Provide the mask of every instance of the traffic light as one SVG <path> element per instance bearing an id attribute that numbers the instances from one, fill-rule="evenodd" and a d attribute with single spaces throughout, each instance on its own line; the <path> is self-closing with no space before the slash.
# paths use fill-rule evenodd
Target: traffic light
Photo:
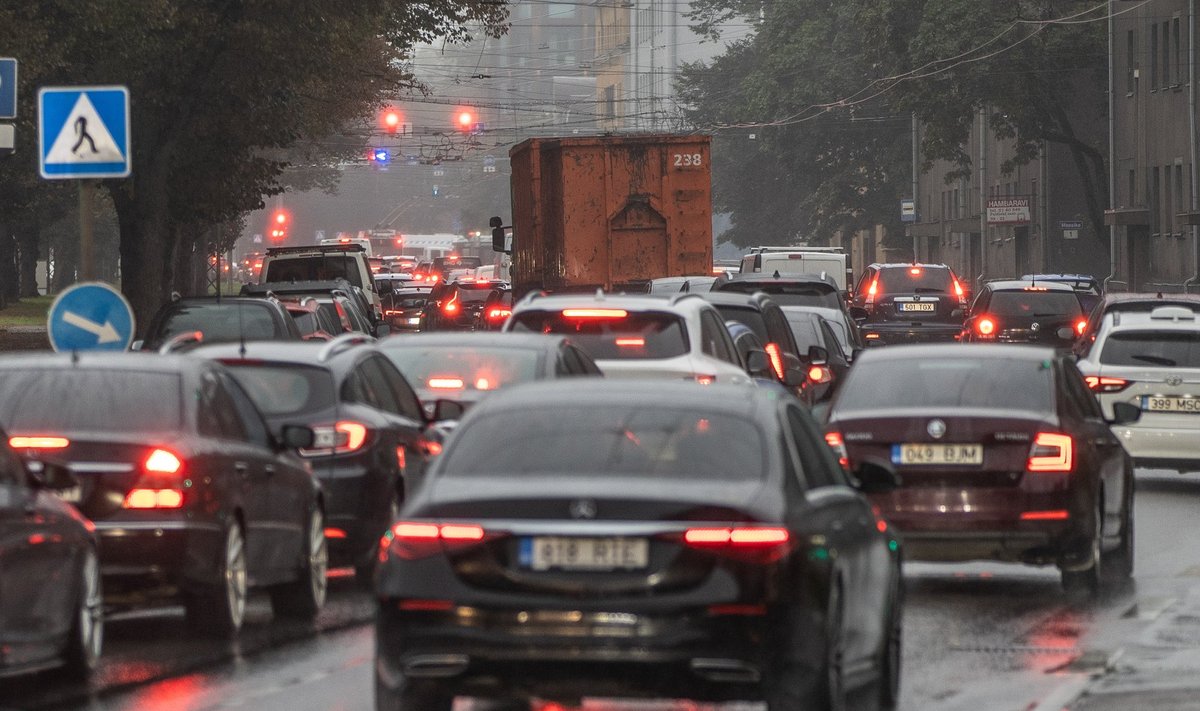
<path id="1" fill-rule="evenodd" d="M 479 120 L 474 110 L 468 107 L 461 107 L 455 110 L 453 121 L 457 130 L 466 133 L 480 133 L 483 129 L 483 125 Z"/>
<path id="2" fill-rule="evenodd" d="M 403 120 L 402 114 L 397 110 L 393 108 L 387 108 L 382 115 L 382 122 L 386 131 L 391 134 L 396 134 L 402 126 Z"/>
<path id="3" fill-rule="evenodd" d="M 270 237 L 273 241 L 282 241 L 286 239 L 288 226 L 290 218 L 287 212 L 282 209 L 277 209 L 272 214 L 270 221 L 270 229 L 268 233 Z"/>

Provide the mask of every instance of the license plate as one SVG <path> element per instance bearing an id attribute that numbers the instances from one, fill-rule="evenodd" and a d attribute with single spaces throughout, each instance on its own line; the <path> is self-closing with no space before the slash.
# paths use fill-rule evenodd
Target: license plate
<path id="1" fill-rule="evenodd" d="M 53 492 L 58 498 L 67 503 L 78 504 L 82 501 L 82 486 L 75 486 L 70 488 L 53 490 Z"/>
<path id="2" fill-rule="evenodd" d="M 926 303 L 902 302 L 899 305 L 901 311 L 908 312 L 934 312 L 937 304 L 930 302 Z"/>
<path id="3" fill-rule="evenodd" d="M 905 443 L 892 446 L 892 463 L 900 465 L 981 465 L 983 461 L 983 447 L 979 444 L 927 444 Z"/>
<path id="4" fill-rule="evenodd" d="M 527 537 L 520 540 L 519 560 L 521 567 L 537 571 L 556 569 L 568 571 L 592 571 L 641 570 L 648 567 L 648 540 L 643 538 L 611 538 L 539 537 Z"/>
<path id="5" fill-rule="evenodd" d="M 1142 396 L 1142 410 L 1152 412 L 1165 412 L 1195 414 L 1200 414 L 1200 398 L 1188 396 L 1182 397 L 1166 397 Z"/>

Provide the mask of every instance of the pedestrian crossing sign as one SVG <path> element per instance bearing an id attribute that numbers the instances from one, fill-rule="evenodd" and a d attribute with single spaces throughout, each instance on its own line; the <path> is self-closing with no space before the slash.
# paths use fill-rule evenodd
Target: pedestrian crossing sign
<path id="1" fill-rule="evenodd" d="M 39 166 L 41 176 L 46 179 L 123 178 L 131 174 L 130 146 L 131 136 L 128 88 L 116 86 L 76 87 L 41 88 L 38 95 L 39 125 Z"/>

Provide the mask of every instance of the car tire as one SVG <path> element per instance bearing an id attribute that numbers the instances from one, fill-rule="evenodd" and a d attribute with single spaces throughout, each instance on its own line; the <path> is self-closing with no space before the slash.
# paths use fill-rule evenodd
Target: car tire
<path id="1" fill-rule="evenodd" d="M 78 681 L 85 681 L 94 670 L 102 653 L 104 625 L 102 582 L 98 561 L 95 551 L 88 547 L 81 566 L 80 585 L 77 607 L 67 646 L 64 651 L 62 671 L 67 678 Z"/>
<path id="2" fill-rule="evenodd" d="M 1065 567 L 1061 569 L 1062 587 L 1068 592 L 1085 592 L 1093 595 L 1098 592 L 1102 584 L 1103 566 L 1102 544 L 1103 538 L 1103 504 L 1102 497 L 1097 496 L 1096 523 L 1089 544 L 1090 549 L 1089 553 L 1090 561 L 1083 567 L 1069 569 Z"/>
<path id="3" fill-rule="evenodd" d="M 309 517 L 309 523 L 305 532 L 304 557 L 295 580 L 289 582 L 271 586 L 268 590 L 273 611 L 276 616 L 308 620 L 314 619 L 323 606 L 327 595 L 328 547 L 324 532 L 324 517 L 320 508 L 314 508 Z"/>
<path id="4" fill-rule="evenodd" d="M 248 587 L 245 547 L 245 540 L 240 523 L 233 521 L 225 531 L 221 553 L 220 569 L 217 576 L 220 581 L 217 585 L 208 586 L 190 593 L 186 601 L 187 618 L 190 625 L 198 631 L 221 638 L 229 638 L 237 635 L 244 621 Z"/>
<path id="5" fill-rule="evenodd" d="M 903 584 L 898 580 L 890 612 L 886 621 L 887 634 L 881 654 L 879 679 L 878 683 L 879 695 L 879 710 L 884 711 L 891 711 L 897 707 L 899 702 L 902 659 L 903 595 Z"/>
<path id="6" fill-rule="evenodd" d="M 434 682 L 425 680 L 417 681 L 403 679 L 398 689 L 389 689 L 376 678 L 375 689 L 375 711 L 452 711 L 454 696 L 441 688 Z"/>
<path id="7" fill-rule="evenodd" d="M 1114 550 L 1102 553 L 1103 574 L 1108 581 L 1119 583 L 1126 581 L 1133 576 L 1134 564 L 1134 542 L 1135 526 L 1132 502 L 1132 489 L 1127 496 L 1122 515 L 1121 530 L 1119 544 Z"/>

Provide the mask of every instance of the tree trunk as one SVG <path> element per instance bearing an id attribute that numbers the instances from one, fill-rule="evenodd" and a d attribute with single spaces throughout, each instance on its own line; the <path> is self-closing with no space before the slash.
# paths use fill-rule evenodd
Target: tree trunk
<path id="1" fill-rule="evenodd" d="M 29 217 L 18 221 L 17 240 L 19 259 L 18 265 L 19 275 L 19 295 L 23 298 L 39 296 L 37 281 L 37 269 L 40 250 L 39 227 L 37 218 Z"/>
<path id="2" fill-rule="evenodd" d="M 19 297 L 19 276 L 17 266 L 17 249 L 15 240 L 10 231 L 8 222 L 0 222 L 0 308 L 6 307 L 8 303 L 17 301 Z"/>
<path id="3" fill-rule="evenodd" d="M 174 241 L 171 236 L 165 189 L 154 185 L 152 179 L 137 183 L 138 200 L 131 199 L 125 190 L 114 191 L 113 198 L 120 228 L 121 289 L 134 311 L 139 337 L 144 335 L 144 329 L 155 312 L 168 297 L 173 283 L 173 263 Z"/>

